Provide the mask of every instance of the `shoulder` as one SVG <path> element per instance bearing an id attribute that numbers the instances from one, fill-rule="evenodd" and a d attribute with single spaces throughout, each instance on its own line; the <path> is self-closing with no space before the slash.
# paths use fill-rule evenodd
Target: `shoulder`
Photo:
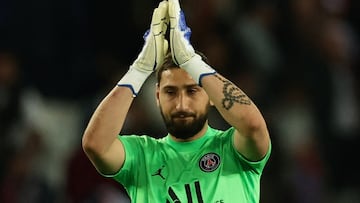
<path id="1" fill-rule="evenodd" d="M 220 129 L 215 129 L 210 127 L 210 128 L 208 131 L 207 136 L 209 137 L 208 142 L 210 145 L 210 142 L 213 147 L 219 147 L 221 146 L 223 148 L 231 149 L 232 143 L 232 139 L 235 129 L 232 127 L 229 128 L 224 130 Z"/>
<path id="2" fill-rule="evenodd" d="M 232 136 L 235 130 L 235 128 L 231 127 L 225 130 L 218 129 L 212 128 L 210 126 L 210 135 L 218 139 L 230 139 Z"/>
<path id="3" fill-rule="evenodd" d="M 150 146 L 161 145 L 164 143 L 164 138 L 155 138 L 148 135 L 120 135 L 119 134 L 118 139 L 126 145 L 130 144 L 131 145 L 135 144 L 137 145 L 141 145 L 142 147 L 146 146 Z"/>

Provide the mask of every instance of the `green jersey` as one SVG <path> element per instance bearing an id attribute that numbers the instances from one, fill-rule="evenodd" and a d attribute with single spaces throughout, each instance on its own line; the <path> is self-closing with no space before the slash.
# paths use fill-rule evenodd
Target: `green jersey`
<path id="1" fill-rule="evenodd" d="M 224 131 L 215 129 L 208 127 L 206 134 L 199 139 L 189 142 L 175 142 L 167 135 L 165 138 L 157 139 L 144 135 L 140 136 L 136 135 L 120 136 L 119 137 L 125 149 L 126 157 L 123 166 L 117 174 L 110 176 L 123 185 L 132 201 L 138 203 L 206 203 L 233 203 L 237 202 L 246 203 L 255 203 L 259 202 L 260 190 L 260 178 L 264 167 L 270 155 L 271 144 L 266 155 L 262 160 L 255 162 L 248 161 L 234 149 L 233 141 L 234 127 Z"/>

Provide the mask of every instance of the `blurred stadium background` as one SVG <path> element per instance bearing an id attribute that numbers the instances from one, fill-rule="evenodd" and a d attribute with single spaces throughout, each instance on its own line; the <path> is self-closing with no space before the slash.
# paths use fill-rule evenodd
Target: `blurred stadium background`
<path id="1" fill-rule="evenodd" d="M 191 39 L 194 47 L 206 54 L 214 68 L 240 86 L 258 105 L 267 121 L 273 142 L 273 152 L 262 178 L 261 203 L 351 203 L 360 202 L 359 145 L 360 98 L 359 57 L 359 1 L 349 0 L 182 0 L 182 6 L 193 33 Z M 159 1 L 134 0 L 130 1 L 96 0 L 0 0 L 0 202 L 9 203 L 22 202 L 35 203 L 80 203 L 85 202 L 98 203 L 129 202 L 120 185 L 99 175 L 86 158 L 81 148 L 82 133 L 94 109 L 100 100 L 116 83 L 137 55 L 143 43 L 142 36 L 150 21 L 152 10 Z M 154 78 L 149 78 L 130 112 L 124 133 L 148 134 L 155 137 L 162 137 L 166 133 L 155 103 L 154 92 Z M 210 123 L 219 129 L 228 126 L 214 110 L 210 114 Z"/>

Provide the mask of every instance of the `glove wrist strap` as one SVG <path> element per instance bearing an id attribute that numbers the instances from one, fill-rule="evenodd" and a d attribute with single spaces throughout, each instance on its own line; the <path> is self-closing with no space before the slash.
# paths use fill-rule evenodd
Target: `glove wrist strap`
<path id="1" fill-rule="evenodd" d="M 138 94 L 140 90 L 140 89 L 148 77 L 150 76 L 151 72 L 141 71 L 137 69 L 132 66 L 131 65 L 128 71 L 121 79 L 117 84 L 118 86 L 122 86 L 130 88 L 133 93 L 133 97 L 136 97 Z"/>
<path id="2" fill-rule="evenodd" d="M 180 65 L 180 67 L 187 71 L 197 83 L 201 86 L 201 78 L 207 75 L 211 75 L 216 73 L 217 72 L 202 60 L 200 55 L 196 54 L 194 54 L 196 55 L 186 62 Z"/>

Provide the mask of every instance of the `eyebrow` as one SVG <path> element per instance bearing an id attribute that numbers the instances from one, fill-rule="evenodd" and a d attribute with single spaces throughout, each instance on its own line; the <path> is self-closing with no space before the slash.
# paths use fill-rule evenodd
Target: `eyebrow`
<path id="1" fill-rule="evenodd" d="M 190 85 L 185 85 L 181 86 L 181 88 L 189 89 L 190 88 L 199 87 L 199 88 L 201 87 L 197 84 L 188 84 Z M 173 88 L 177 89 L 180 87 L 177 86 L 171 85 L 167 85 L 163 87 L 164 89 Z"/>

